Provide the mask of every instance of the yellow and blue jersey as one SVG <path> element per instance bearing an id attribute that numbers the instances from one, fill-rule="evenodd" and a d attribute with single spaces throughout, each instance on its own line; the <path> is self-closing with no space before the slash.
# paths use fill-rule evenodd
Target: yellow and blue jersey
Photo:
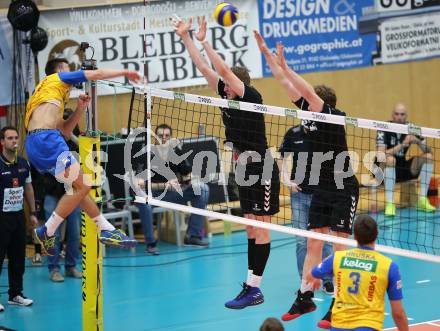
<path id="1" fill-rule="evenodd" d="M 322 278 L 327 275 L 333 275 L 335 279 L 335 302 L 332 311 L 332 330 L 338 331 L 347 330 L 382 330 L 383 326 L 384 315 L 385 293 L 387 293 L 389 300 L 402 300 L 402 287 L 400 275 L 397 265 L 389 258 L 369 247 L 359 247 L 354 249 L 336 252 L 312 270 L 312 275 L 316 278 Z"/>
<path id="2" fill-rule="evenodd" d="M 74 156 L 70 151 L 64 139 L 58 130 L 42 128 L 46 130 L 30 132 L 27 137 L 25 143 L 26 150 L 30 163 L 41 173 L 50 173 L 56 176 L 77 161 Z M 70 88 L 75 84 L 88 81 L 83 70 L 73 72 L 62 72 L 54 74 L 48 76 L 38 84 L 34 93 L 29 100 L 26 110 L 25 125 L 27 130 L 33 110 L 43 103 L 55 103 L 59 105 L 60 111 L 60 119 L 62 119 L 64 108 L 64 104 L 68 101 Z"/>
<path id="3" fill-rule="evenodd" d="M 86 82 L 87 80 L 83 70 L 72 72 L 62 72 L 53 74 L 46 77 L 38 84 L 33 94 L 30 98 L 26 107 L 25 124 L 27 130 L 29 123 L 33 111 L 41 104 L 52 101 L 59 103 L 60 111 L 60 119 L 63 116 L 65 103 L 69 100 L 69 93 L 72 85 L 79 83 Z"/>

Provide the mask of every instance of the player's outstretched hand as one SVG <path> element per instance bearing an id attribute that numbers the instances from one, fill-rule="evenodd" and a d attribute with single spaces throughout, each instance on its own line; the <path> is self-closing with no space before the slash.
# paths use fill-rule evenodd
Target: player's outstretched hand
<path id="1" fill-rule="evenodd" d="M 204 41 L 206 37 L 207 29 L 207 24 L 206 20 L 204 16 L 199 16 L 197 17 L 198 29 L 199 27 L 198 31 L 194 33 L 195 38 L 200 42 Z"/>
<path id="2" fill-rule="evenodd" d="M 172 23 L 174 29 L 177 35 L 182 38 L 183 37 L 187 35 L 188 35 L 189 31 L 192 27 L 192 23 L 193 21 L 191 17 L 188 21 L 188 22 L 183 21 L 177 14 L 174 14 L 170 19 Z"/>
<path id="3" fill-rule="evenodd" d="M 260 50 L 263 54 L 270 54 L 270 51 L 264 39 L 258 31 L 254 30 L 254 36 L 257 42 L 257 44 Z"/>
<path id="4" fill-rule="evenodd" d="M 140 83 L 143 79 L 143 77 L 139 72 L 135 71 L 126 71 L 128 72 L 124 75 L 128 78 L 128 80 L 136 83 Z"/>
<path id="5" fill-rule="evenodd" d="M 280 66 L 284 69 L 287 69 L 288 67 L 285 59 L 284 52 L 284 45 L 281 43 L 283 42 L 278 41 L 276 45 L 277 49 L 277 61 Z"/>
<path id="6" fill-rule="evenodd" d="M 321 283 L 320 279 L 314 278 L 311 273 L 310 271 L 306 276 L 306 281 L 307 283 L 312 285 L 315 290 L 319 289 L 321 285 Z"/>

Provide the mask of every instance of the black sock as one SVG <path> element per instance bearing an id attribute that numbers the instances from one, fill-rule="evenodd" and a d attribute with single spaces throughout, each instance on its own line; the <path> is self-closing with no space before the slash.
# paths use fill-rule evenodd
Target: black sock
<path id="1" fill-rule="evenodd" d="M 37 253 L 41 255 L 41 244 L 34 244 L 35 250 L 36 255 Z"/>
<path id="2" fill-rule="evenodd" d="M 255 266 L 255 256 L 256 258 L 255 249 L 255 245 L 256 239 L 248 239 L 248 270 L 254 270 Z"/>
<path id="3" fill-rule="evenodd" d="M 255 244 L 255 265 L 254 269 L 253 274 L 257 276 L 262 276 L 267 262 L 270 254 L 270 243 L 266 243 L 268 244 Z"/>

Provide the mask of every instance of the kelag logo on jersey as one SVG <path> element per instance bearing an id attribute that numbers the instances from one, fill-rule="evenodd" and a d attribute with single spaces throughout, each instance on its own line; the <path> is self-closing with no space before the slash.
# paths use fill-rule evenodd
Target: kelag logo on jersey
<path id="1" fill-rule="evenodd" d="M 377 261 L 364 260 L 355 258 L 344 257 L 341 261 L 340 266 L 341 269 L 351 269 L 364 271 L 371 272 L 375 272 L 377 267 Z"/>

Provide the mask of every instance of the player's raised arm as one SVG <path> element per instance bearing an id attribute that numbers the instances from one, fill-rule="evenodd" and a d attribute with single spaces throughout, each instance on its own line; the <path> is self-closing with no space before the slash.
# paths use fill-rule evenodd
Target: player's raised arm
<path id="1" fill-rule="evenodd" d="M 315 112 L 321 112 L 323 109 L 324 101 L 318 96 L 314 90 L 313 86 L 311 85 L 304 79 L 293 70 L 289 68 L 285 60 L 284 56 L 284 52 L 278 52 L 278 56 L 280 65 L 285 75 L 291 83 L 298 91 L 301 95 L 310 105 L 309 110 Z M 281 48 L 282 50 L 282 43 L 278 43 Z"/>
<path id="2" fill-rule="evenodd" d="M 135 82 L 139 82 L 142 78 L 140 74 L 136 71 L 132 71 L 125 69 L 99 69 L 95 70 L 85 70 L 84 73 L 87 80 L 97 80 L 110 79 L 123 76 L 128 78 L 131 81 Z"/>
<path id="3" fill-rule="evenodd" d="M 196 34 L 195 37 L 200 41 L 204 48 L 209 58 L 217 73 L 232 90 L 236 94 L 241 97 L 243 97 L 245 92 L 244 83 L 233 73 L 231 69 L 212 47 L 209 43 L 205 38 L 206 34 L 206 21 L 205 17 L 198 17 L 199 31 L 205 31 L 205 34 Z M 217 91 L 217 85 L 216 88 Z"/>
<path id="4" fill-rule="evenodd" d="M 254 36 L 257 42 L 258 47 L 265 58 L 268 64 L 275 79 L 280 82 L 281 85 L 285 90 L 292 101 L 295 102 L 301 98 L 301 95 L 286 76 L 283 71 L 283 70 L 278 62 L 278 58 L 277 55 L 271 53 L 263 37 L 259 33 L 258 31 L 254 30 Z M 277 47 L 278 53 L 280 47 L 282 52 L 282 44 L 277 43 Z"/>
<path id="5" fill-rule="evenodd" d="M 95 70 L 82 70 L 70 72 L 71 71 L 59 71 L 58 75 L 61 81 L 67 84 L 72 85 L 85 82 L 92 80 L 96 80 L 109 79 L 117 77 L 127 77 L 130 81 L 137 82 L 142 81 L 142 76 L 136 71 L 132 71 L 125 69 L 99 69 Z"/>
<path id="6" fill-rule="evenodd" d="M 191 38 L 189 31 L 192 26 L 192 18 L 189 19 L 188 22 L 184 22 L 181 18 L 174 14 L 172 20 L 176 34 L 181 38 L 192 60 L 196 66 L 198 70 L 202 73 L 206 80 L 210 88 L 217 92 L 217 88 L 219 76 L 211 67 L 210 65 L 203 56 L 198 49 Z M 206 21 L 205 24 L 199 24 L 199 31 L 195 33 L 195 37 L 199 40 L 205 40 L 206 34 Z"/>

